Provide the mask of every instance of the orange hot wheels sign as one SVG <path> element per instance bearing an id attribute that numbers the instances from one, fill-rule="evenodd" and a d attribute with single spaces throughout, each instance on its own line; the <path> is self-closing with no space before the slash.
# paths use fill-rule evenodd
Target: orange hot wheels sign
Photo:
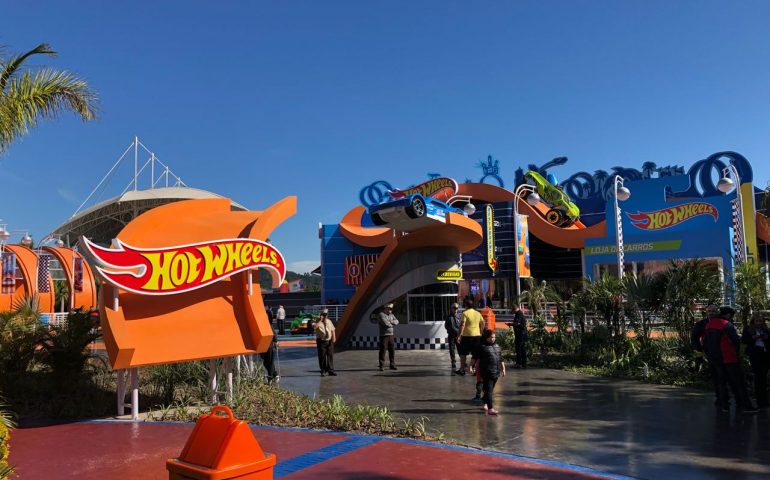
<path id="1" fill-rule="evenodd" d="M 247 238 L 218 240 L 174 247 L 158 248 L 138 248 L 130 246 L 118 240 L 118 249 L 103 248 L 82 237 L 83 243 L 100 265 L 96 268 L 106 281 L 122 289 L 140 294 L 151 295 L 162 295 L 182 293 L 206 286 L 246 270 L 262 267 L 271 269 L 277 273 L 281 282 L 284 278 L 286 270 L 284 259 L 281 253 L 271 245 L 263 241 Z"/>
<path id="2" fill-rule="evenodd" d="M 695 202 L 691 203 L 683 204 L 652 212 L 637 212 L 636 214 L 626 213 L 635 227 L 645 230 L 658 230 L 672 227 L 692 218 L 703 215 L 711 215 L 717 222 L 719 214 L 718 210 L 711 204 L 703 202 Z"/>

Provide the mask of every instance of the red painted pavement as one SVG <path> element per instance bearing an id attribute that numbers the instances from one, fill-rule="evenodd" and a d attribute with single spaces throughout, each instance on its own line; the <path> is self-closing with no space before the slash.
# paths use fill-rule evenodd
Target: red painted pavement
<path id="1" fill-rule="evenodd" d="M 38 428 L 17 429 L 12 432 L 10 464 L 14 465 L 20 479 L 125 479 L 156 479 L 169 478 L 164 464 L 166 459 L 178 456 L 193 428 L 192 424 L 131 423 L 75 423 Z M 285 460 L 310 451 L 345 440 L 344 436 L 305 432 L 292 432 L 281 430 L 258 429 L 255 434 L 264 451 L 276 454 L 278 460 Z"/>
<path id="2" fill-rule="evenodd" d="M 295 457 L 302 466 L 282 478 L 295 480 L 304 479 L 331 480 L 364 479 L 370 480 L 479 478 L 484 480 L 513 479 L 583 480 L 608 478 L 571 468 L 543 464 L 525 459 L 416 442 L 407 442 L 384 438 L 279 429 L 259 428 L 253 430 L 264 451 L 276 454 L 279 466 Z M 12 431 L 10 461 L 21 479 L 168 479 L 164 461 L 179 455 L 193 427 L 189 424 L 156 423 L 94 422 L 19 429 Z M 364 445 L 345 453 L 331 453 L 338 445 L 356 438 L 364 438 Z M 318 458 L 318 452 L 302 455 L 332 445 L 329 456 Z M 310 463 L 302 463 L 305 457 L 313 459 Z M 366 444 L 370 440 L 376 443 Z"/>
<path id="3" fill-rule="evenodd" d="M 289 480 L 311 479 L 318 480 L 361 479 L 374 480 L 402 480 L 477 479 L 481 480 L 514 479 L 583 480 L 607 478 L 515 459 L 488 455 L 466 451 L 385 440 L 359 449 L 282 478 Z"/>

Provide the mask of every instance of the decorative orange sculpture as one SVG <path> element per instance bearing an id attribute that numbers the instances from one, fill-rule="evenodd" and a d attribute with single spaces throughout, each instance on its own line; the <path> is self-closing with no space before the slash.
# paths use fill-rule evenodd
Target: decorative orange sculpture
<path id="1" fill-rule="evenodd" d="M 252 269 L 265 266 L 272 274 L 274 286 L 279 286 L 286 268 L 282 256 L 267 241 L 268 235 L 281 223 L 296 212 L 296 197 L 287 197 L 264 211 L 231 211 L 229 199 L 208 199 L 181 201 L 157 207 L 137 217 L 119 233 L 111 250 L 96 246 L 84 239 L 80 242 L 96 263 L 105 282 L 102 287 L 100 306 L 105 343 L 113 369 L 124 369 L 147 365 L 226 357 L 265 351 L 272 339 L 272 332 L 267 319 L 257 278 Z"/>

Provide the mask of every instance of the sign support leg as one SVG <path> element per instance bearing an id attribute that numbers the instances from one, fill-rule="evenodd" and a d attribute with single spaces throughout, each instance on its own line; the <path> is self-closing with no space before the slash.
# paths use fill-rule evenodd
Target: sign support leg
<path id="1" fill-rule="evenodd" d="M 139 397 L 138 374 L 138 368 L 131 368 L 131 377 L 132 399 L 132 420 L 137 421 L 139 418 Z"/>
<path id="2" fill-rule="evenodd" d="M 232 358 L 228 357 L 224 359 L 224 369 L 226 373 L 226 400 L 228 403 L 232 403 L 233 397 L 233 379 Z"/>
<path id="3" fill-rule="evenodd" d="M 125 401 L 126 383 L 126 379 L 125 375 L 126 371 L 123 369 L 116 370 L 117 378 L 117 415 L 120 416 L 124 415 L 125 411 Z"/>
<path id="4" fill-rule="evenodd" d="M 212 405 L 217 403 L 217 388 L 218 384 L 217 377 L 217 359 L 210 359 L 209 377 L 211 390 L 211 401 Z"/>

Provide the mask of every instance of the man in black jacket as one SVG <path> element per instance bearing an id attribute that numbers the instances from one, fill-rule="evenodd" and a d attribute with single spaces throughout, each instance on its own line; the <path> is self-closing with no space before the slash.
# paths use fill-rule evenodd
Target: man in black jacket
<path id="1" fill-rule="evenodd" d="M 456 369 L 456 357 L 457 339 L 460 333 L 461 317 L 459 310 L 459 303 L 454 303 L 451 307 L 444 324 L 448 337 L 448 346 L 451 362 L 451 366 L 453 373 Z"/>
<path id="2" fill-rule="evenodd" d="M 526 368 L 527 361 L 526 354 L 527 326 L 525 317 L 519 304 L 515 308 L 513 326 L 515 337 L 515 349 L 516 355 L 515 368 Z"/>
<path id="3" fill-rule="evenodd" d="M 717 365 L 709 361 L 705 354 L 703 345 L 706 325 L 711 318 L 718 316 L 718 307 L 712 304 L 707 306 L 703 313 L 703 318 L 695 323 L 691 331 L 691 343 L 692 347 L 695 351 L 704 352 L 704 356 L 705 362 L 708 366 L 712 378 L 712 382 L 714 387 L 715 399 L 714 403 L 717 407 L 721 407 L 723 403 L 729 403 L 729 399 L 725 402 L 721 401 L 721 393 L 723 389 L 726 389 L 726 385 L 721 385 L 720 382 L 722 379 L 717 369 Z"/>

